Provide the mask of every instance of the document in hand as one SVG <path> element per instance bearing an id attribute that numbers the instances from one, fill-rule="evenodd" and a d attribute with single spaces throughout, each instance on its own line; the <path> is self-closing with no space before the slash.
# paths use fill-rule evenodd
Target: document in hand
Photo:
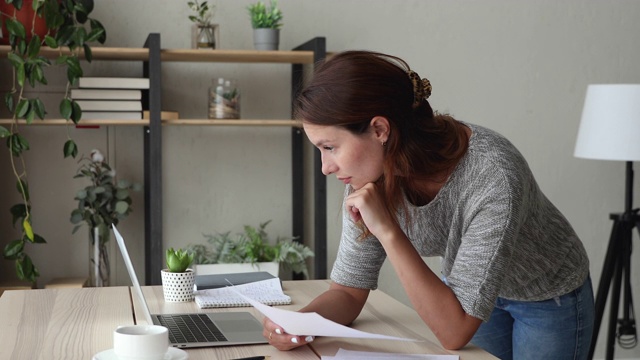
<path id="1" fill-rule="evenodd" d="M 252 305 L 241 296 L 243 294 L 256 300 L 257 302 L 268 305 L 286 305 L 291 303 L 291 298 L 283 292 L 279 278 L 272 277 L 271 279 L 253 282 L 240 285 L 212 289 L 200 290 L 194 292 L 195 296 L 195 301 L 200 308 L 237 307 L 250 306 Z"/>
<path id="2" fill-rule="evenodd" d="M 264 315 L 283 328 L 288 334 L 335 337 L 360 338 L 380 339 L 406 341 L 423 341 L 414 339 L 397 337 L 371 333 L 366 332 L 347 327 L 329 320 L 316 313 L 304 313 L 291 311 L 267 306 L 233 289 L 238 287 L 228 287 L 233 291 L 243 298 Z"/>

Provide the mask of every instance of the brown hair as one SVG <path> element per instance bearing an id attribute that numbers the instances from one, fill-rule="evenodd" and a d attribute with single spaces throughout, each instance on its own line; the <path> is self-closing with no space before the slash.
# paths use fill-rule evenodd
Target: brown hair
<path id="1" fill-rule="evenodd" d="M 387 118 L 390 125 L 390 133 L 386 144 L 383 177 L 379 181 L 390 213 L 395 214 L 401 203 L 403 192 L 413 201 L 426 197 L 417 189 L 417 184 L 423 180 L 442 182 L 467 151 L 468 138 L 463 125 L 450 116 L 434 113 L 427 99 L 421 99 L 419 105 L 414 108 L 414 86 L 408 74 L 411 70 L 406 62 L 395 56 L 369 51 L 346 51 L 335 55 L 317 67 L 311 81 L 297 98 L 294 104 L 294 116 L 304 122 L 317 125 L 342 127 L 355 134 L 362 134 L 368 131 L 371 119 L 377 115 Z"/>

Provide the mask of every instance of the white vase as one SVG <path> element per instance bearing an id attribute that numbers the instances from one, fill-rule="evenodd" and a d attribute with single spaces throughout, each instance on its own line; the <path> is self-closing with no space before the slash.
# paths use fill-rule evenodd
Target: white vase
<path id="1" fill-rule="evenodd" d="M 256 50 L 278 50 L 279 46 L 279 29 L 263 28 L 257 28 L 253 30 L 254 46 Z"/>
<path id="2" fill-rule="evenodd" d="M 185 272 L 177 273 L 171 272 L 167 269 L 163 269 L 161 272 L 162 283 L 164 298 L 166 302 L 186 302 L 194 300 L 193 290 L 194 292 L 195 272 L 191 269 L 189 269 Z"/>

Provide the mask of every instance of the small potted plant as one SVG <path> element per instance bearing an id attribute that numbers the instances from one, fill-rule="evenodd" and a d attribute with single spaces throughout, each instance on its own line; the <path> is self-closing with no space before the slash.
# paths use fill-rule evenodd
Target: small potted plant
<path id="1" fill-rule="evenodd" d="M 189 7 L 197 15 L 190 15 L 189 18 L 195 25 L 194 38 L 195 47 L 199 49 L 215 49 L 217 44 L 216 39 L 216 33 L 217 25 L 211 23 L 211 19 L 213 18 L 215 7 L 214 5 L 209 5 L 207 1 L 200 2 L 197 0 L 187 2 Z"/>
<path id="2" fill-rule="evenodd" d="M 253 28 L 254 46 L 257 50 L 278 50 L 279 44 L 279 33 L 282 26 L 282 20 L 283 16 L 282 12 L 277 6 L 277 0 L 271 0 L 269 7 L 264 2 L 259 1 L 247 7 L 251 19 L 251 23 Z"/>
<path id="3" fill-rule="evenodd" d="M 169 248 L 166 252 L 166 262 L 167 268 L 162 270 L 162 283 L 164 298 L 166 302 L 183 302 L 192 301 L 194 298 L 193 294 L 195 277 L 195 272 L 188 267 L 193 263 L 194 255 L 181 249 L 176 250 Z"/>
<path id="4" fill-rule="evenodd" d="M 204 244 L 189 245 L 186 249 L 190 253 L 194 255 L 194 264 L 245 264 L 252 267 L 256 271 L 265 271 L 268 264 L 276 264 L 276 271 L 281 265 L 284 269 L 303 274 L 308 279 L 306 259 L 315 255 L 313 251 L 305 245 L 294 241 L 290 238 L 278 237 L 275 241 L 271 241 L 269 236 L 264 229 L 271 221 L 260 224 L 258 228 L 248 225 L 244 225 L 244 232 L 232 237 L 231 232 L 219 233 L 215 235 L 204 235 L 207 240 L 208 245 Z"/>

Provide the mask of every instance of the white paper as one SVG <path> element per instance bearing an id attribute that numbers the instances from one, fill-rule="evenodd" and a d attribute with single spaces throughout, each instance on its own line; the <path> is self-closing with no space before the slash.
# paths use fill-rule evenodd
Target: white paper
<path id="1" fill-rule="evenodd" d="M 236 291 L 236 293 L 246 299 L 250 304 L 264 315 L 283 328 L 286 333 L 303 336 L 323 336 L 353 338 L 359 338 L 380 339 L 406 341 L 423 341 L 413 339 L 390 336 L 365 332 L 341 325 L 327 319 L 314 312 L 312 313 L 303 313 L 276 308 L 265 305 L 246 296 Z"/>
<path id="2" fill-rule="evenodd" d="M 322 356 L 321 360 L 363 360 L 367 359 L 384 360 L 459 360 L 459 355 L 442 355 L 420 354 L 383 353 L 379 352 L 369 352 L 345 350 L 341 348 L 334 356 Z"/>

